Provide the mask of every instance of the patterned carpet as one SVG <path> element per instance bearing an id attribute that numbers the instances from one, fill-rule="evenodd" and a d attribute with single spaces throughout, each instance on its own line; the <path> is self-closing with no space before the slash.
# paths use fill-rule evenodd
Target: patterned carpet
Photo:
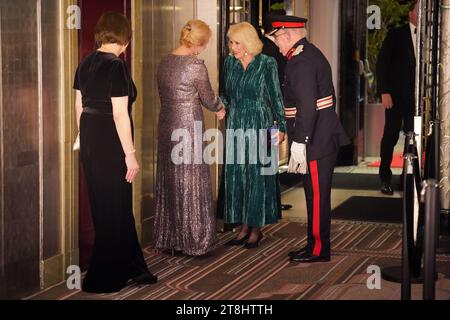
<path id="1" fill-rule="evenodd" d="M 298 299 L 313 300 L 344 300 L 353 299 L 376 300 L 394 300 L 400 298 L 400 285 L 382 280 L 380 289 L 369 290 L 366 283 L 370 275 L 367 271 L 368 266 L 375 265 L 380 267 L 400 264 L 401 232 L 401 225 L 342 221 L 332 221 L 332 244 L 333 252 L 332 261 L 326 263 L 304 264 L 289 263 L 287 253 L 294 248 L 304 246 L 306 238 L 306 225 L 301 223 L 283 222 L 263 228 L 264 237 L 258 249 L 247 250 L 240 247 L 231 247 L 222 245 L 236 235 L 230 232 L 221 234 L 218 248 L 210 255 L 198 258 L 160 254 L 149 248 L 145 249 L 146 260 L 150 269 L 158 275 L 159 281 L 156 285 L 139 287 L 132 284 L 118 293 L 97 295 L 84 293 L 78 290 L 68 290 L 64 282 L 33 296 L 29 299 L 66 299 L 87 300 L 98 299 L 117 300 L 121 299 L 144 300 L 236 300 L 269 299 L 294 300 Z M 438 256 L 437 263 L 439 275 L 436 292 L 436 298 L 450 300 L 450 256 Z M 413 298 L 420 299 L 422 294 L 422 285 L 413 285 L 412 292 Z"/>

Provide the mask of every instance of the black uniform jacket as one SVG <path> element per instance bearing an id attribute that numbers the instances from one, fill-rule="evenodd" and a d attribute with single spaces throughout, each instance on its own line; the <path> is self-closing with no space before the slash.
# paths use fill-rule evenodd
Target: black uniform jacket
<path id="1" fill-rule="evenodd" d="M 414 114 L 414 101 L 415 75 L 416 61 L 413 44 L 411 36 L 411 32 L 409 24 L 403 26 L 391 29 L 388 33 L 384 41 L 379 54 L 377 64 L 377 90 L 378 94 L 388 93 L 392 96 L 394 105 L 393 108 L 401 108 L 406 113 Z"/>
<path id="2" fill-rule="evenodd" d="M 282 87 L 284 82 L 284 76 L 285 68 L 287 60 L 286 59 L 280 52 L 278 47 L 273 41 L 268 38 L 264 36 L 261 39 L 263 46 L 262 53 L 269 56 L 270 56 L 276 59 L 278 70 L 278 75 L 280 83 L 280 87 Z"/>
<path id="3" fill-rule="evenodd" d="M 295 118 L 295 124 L 292 132 L 288 132 L 289 138 L 298 143 L 303 143 L 307 145 L 307 155 L 308 161 L 317 160 L 338 151 L 341 146 L 351 143 L 340 122 L 335 110 L 336 100 L 332 77 L 331 66 L 320 50 L 304 38 L 293 47 L 288 55 L 288 62 L 285 71 L 285 85 L 284 90 L 286 119 Z"/>

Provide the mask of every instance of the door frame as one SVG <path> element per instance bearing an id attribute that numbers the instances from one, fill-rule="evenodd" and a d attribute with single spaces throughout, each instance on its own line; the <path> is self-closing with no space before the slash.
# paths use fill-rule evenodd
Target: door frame
<path id="1" fill-rule="evenodd" d="M 62 252 L 64 257 L 63 266 L 62 279 L 65 278 L 67 267 L 73 265 L 79 265 L 78 230 L 78 165 L 78 153 L 72 151 L 72 146 L 78 131 L 76 124 L 76 119 L 74 110 L 75 98 L 75 93 L 72 87 L 72 80 L 75 75 L 75 71 L 78 64 L 78 30 L 64 27 L 61 33 L 61 81 L 63 82 L 61 86 L 61 104 L 62 108 L 61 115 L 61 133 L 62 137 L 61 158 L 61 207 L 62 217 L 61 222 Z M 77 0 L 62 0 L 60 15 L 62 25 L 66 21 L 67 17 L 66 8 L 72 5 L 77 5 Z"/>
<path id="2" fill-rule="evenodd" d="M 91 2 L 93 0 L 78 0 L 78 4 L 81 14 L 81 28 L 78 33 L 78 55 L 79 63 L 87 55 L 91 53 L 95 48 L 94 34 L 97 21 L 101 14 L 107 11 L 113 10 L 122 13 L 132 20 L 131 13 L 131 8 L 133 0 L 108 0 Z M 79 265 L 83 271 L 87 270 L 91 256 L 95 240 L 95 231 L 92 219 L 86 183 L 82 169 L 79 167 L 78 219 L 79 223 L 78 237 L 79 243 Z M 124 58 L 130 70 L 132 59 L 131 46 L 129 46 L 124 54 Z"/>
<path id="3" fill-rule="evenodd" d="M 365 61 L 367 54 L 367 29 L 366 25 L 367 13 L 366 14 L 368 0 L 355 1 L 351 0 L 342 0 L 340 11 L 341 39 L 340 43 L 341 49 L 339 82 L 340 104 L 339 116 L 344 127 L 351 140 L 351 144 L 347 146 L 342 147 L 337 161 L 339 165 L 356 165 L 361 159 L 364 154 L 364 117 L 365 105 L 367 101 L 366 80 L 364 76 L 360 71 L 360 61 Z"/>

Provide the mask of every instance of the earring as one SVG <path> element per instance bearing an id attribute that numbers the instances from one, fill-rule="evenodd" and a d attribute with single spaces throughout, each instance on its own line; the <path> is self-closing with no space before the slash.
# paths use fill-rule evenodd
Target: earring
<path id="1" fill-rule="evenodd" d="M 246 52 L 245 51 L 244 56 L 248 56 L 248 52 Z"/>

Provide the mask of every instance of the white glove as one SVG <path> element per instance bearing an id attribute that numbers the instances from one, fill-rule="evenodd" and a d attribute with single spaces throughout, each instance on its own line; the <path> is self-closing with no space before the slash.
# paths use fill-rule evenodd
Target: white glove
<path id="1" fill-rule="evenodd" d="M 306 144 L 299 143 L 293 142 L 291 148 L 291 155 L 288 167 L 288 173 L 305 174 L 307 173 L 306 146 Z"/>

